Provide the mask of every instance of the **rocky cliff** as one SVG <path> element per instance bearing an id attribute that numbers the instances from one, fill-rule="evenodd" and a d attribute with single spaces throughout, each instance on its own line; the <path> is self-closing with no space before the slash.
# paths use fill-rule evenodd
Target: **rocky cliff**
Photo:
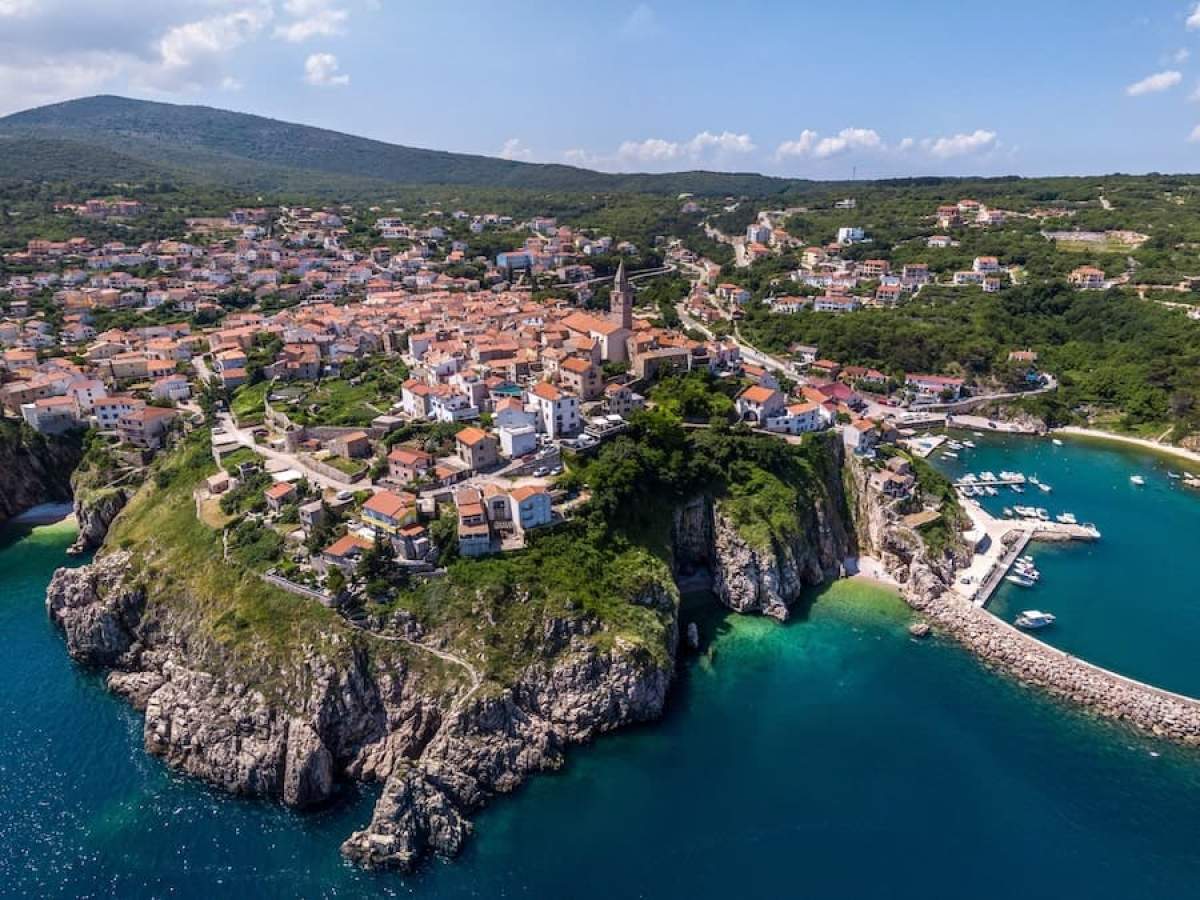
<path id="1" fill-rule="evenodd" d="M 839 440 L 822 440 L 815 475 L 802 491 L 784 495 L 774 511 L 785 521 L 783 528 L 751 530 L 743 526 L 724 496 L 702 495 L 677 508 L 673 516 L 672 545 L 676 572 L 706 566 L 712 574 L 714 592 L 723 604 L 738 612 L 764 614 L 780 620 L 788 618 L 789 608 L 807 588 L 840 576 L 845 559 L 856 554 L 856 534 L 843 485 L 844 452 Z"/>
<path id="2" fill-rule="evenodd" d="M 73 500 L 73 511 L 78 527 L 77 537 L 68 552 L 74 554 L 84 553 L 99 548 L 102 544 L 110 526 L 127 502 L 129 495 L 124 488 L 113 488 L 105 490 L 87 491 L 76 490 Z"/>
<path id="3" fill-rule="evenodd" d="M 844 470 L 847 498 L 853 510 L 852 516 L 859 551 L 879 560 L 892 578 L 899 583 L 907 603 L 920 610 L 938 597 L 954 583 L 955 572 L 970 563 L 970 552 L 963 542 L 957 528 L 951 528 L 949 544 L 939 552 L 932 552 L 917 531 L 904 525 L 904 515 L 921 510 L 924 501 L 919 491 L 906 498 L 889 498 L 870 485 L 871 467 L 867 462 L 854 458 L 848 460 Z"/>
<path id="4" fill-rule="evenodd" d="M 51 437 L 39 435 L 10 421 L 0 422 L 0 524 L 28 509 L 41 503 L 70 501 L 71 497 L 70 476 L 82 456 L 82 443 L 78 435 Z"/>
<path id="5" fill-rule="evenodd" d="M 367 866 L 410 866 L 429 853 L 454 854 L 470 831 L 469 813 L 495 794 L 512 790 L 531 773 L 560 766 L 566 747 L 625 724 L 653 718 L 661 712 L 671 678 L 675 647 L 677 596 L 669 585 L 650 588 L 632 602 L 655 606 L 671 618 L 662 655 L 606 634 L 603 624 L 585 615 L 544 621 L 535 660 L 509 685 L 479 679 L 470 662 L 402 635 L 373 635 L 336 619 L 319 638 L 272 659 L 257 651 L 236 659 L 187 608 L 192 604 L 169 601 L 155 577 L 126 551 L 114 551 L 84 567 L 57 571 L 47 592 L 47 611 L 64 634 L 70 654 L 81 663 L 111 668 L 107 684 L 144 712 L 145 749 L 179 770 L 235 793 L 273 799 L 301 809 L 326 802 L 344 779 L 381 780 L 386 785 L 369 826 L 346 841 L 344 853 Z"/>

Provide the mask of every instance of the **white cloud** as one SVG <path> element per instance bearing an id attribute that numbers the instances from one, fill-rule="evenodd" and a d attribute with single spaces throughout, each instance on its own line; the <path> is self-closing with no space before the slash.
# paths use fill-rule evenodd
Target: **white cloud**
<path id="1" fill-rule="evenodd" d="M 532 150 L 526 147 L 520 139 L 514 137 L 505 141 L 499 153 L 500 158 L 510 160 L 517 160 L 528 161 L 532 159 Z"/>
<path id="2" fill-rule="evenodd" d="M 649 38 L 659 33 L 660 27 L 655 10 L 644 2 L 638 4 L 625 19 L 621 27 L 622 32 L 627 38 L 642 39 Z"/>
<path id="3" fill-rule="evenodd" d="M 683 153 L 683 148 L 681 144 L 658 138 L 652 138 L 641 141 L 626 141 L 621 144 L 617 152 L 618 158 L 629 161 L 648 162 L 658 162 L 667 161 L 679 158 Z"/>
<path id="4" fill-rule="evenodd" d="M 36 4 L 36 0 L 0 0 L 0 17 L 15 17 L 24 16 L 34 11 Z"/>
<path id="5" fill-rule="evenodd" d="M 972 132 L 934 138 L 928 138 L 922 141 L 922 145 L 933 156 L 940 159 L 947 159 L 992 149 L 997 145 L 997 132 L 980 129 Z"/>
<path id="6" fill-rule="evenodd" d="M 782 142 L 776 150 L 776 159 L 783 159 L 789 157 L 804 156 L 811 152 L 813 146 L 818 137 L 818 132 L 806 129 L 801 132 L 799 138 Z"/>
<path id="7" fill-rule="evenodd" d="M 1126 87 L 1125 92 L 1128 96 L 1138 96 L 1167 90 L 1179 84 L 1182 80 L 1182 74 L 1175 70 L 1167 70 L 1149 76 Z"/>
<path id="8" fill-rule="evenodd" d="M 872 129 L 856 128 L 846 128 L 834 135 L 822 138 L 817 131 L 805 129 L 797 139 L 785 141 L 777 147 L 775 156 L 777 160 L 793 157 L 805 157 L 809 156 L 819 159 L 826 159 L 851 150 L 862 150 L 881 151 L 887 149 L 878 132 Z"/>
<path id="9" fill-rule="evenodd" d="M 854 128 L 846 128 L 839 132 L 836 136 L 826 137 L 817 142 L 813 150 L 813 154 L 816 158 L 825 159 L 852 150 L 863 149 L 874 150 L 883 148 L 883 143 L 878 133 L 872 129 Z"/>
<path id="10" fill-rule="evenodd" d="M 350 81 L 350 75 L 339 72 L 339 64 L 336 56 L 330 53 L 315 53 L 308 56 L 305 62 L 305 73 L 304 80 L 311 85 L 324 87 L 348 85 Z"/>
<path id="11" fill-rule="evenodd" d="M 1187 141 L 1192 143 L 1196 143 L 1200 142 L 1200 125 L 1195 126 L 1188 136 Z"/>
<path id="12" fill-rule="evenodd" d="M 757 148 L 749 134 L 737 134 L 726 130 L 720 134 L 715 134 L 706 130 L 699 133 L 688 142 L 687 148 L 691 155 L 700 156 L 710 149 L 716 150 L 720 154 L 743 154 L 752 152 Z"/>
<path id="13" fill-rule="evenodd" d="M 269 2 L 257 2 L 226 13 L 172 26 L 157 40 L 158 65 L 146 68 L 137 79 L 155 88 L 178 90 L 219 81 L 221 63 L 234 50 L 258 35 L 275 14 Z"/>
<path id="14" fill-rule="evenodd" d="M 911 137 L 904 137 L 897 146 L 897 151 L 904 152 L 910 150 L 915 144 L 915 140 Z"/>
<path id="15" fill-rule="evenodd" d="M 687 141 L 679 142 L 658 138 L 651 138 L 640 141 L 624 141 L 618 149 L 616 156 L 619 162 L 662 163 L 680 160 L 698 162 L 709 159 L 748 154 L 758 148 L 749 134 L 740 134 L 729 131 L 716 133 L 705 130 L 697 134 Z M 583 150 L 573 154 L 576 159 L 584 159 Z M 601 162 L 601 158 L 591 157 L 593 163 Z"/>
<path id="16" fill-rule="evenodd" d="M 335 6 L 326 0 L 283 0 L 283 10 L 290 17 L 289 21 L 277 25 L 274 31 L 275 36 L 289 42 L 298 43 L 314 37 L 329 37 L 343 34 L 349 14 L 346 9 Z"/>
<path id="17" fill-rule="evenodd" d="M 1170 58 L 1173 63 L 1180 64 L 1187 61 L 1190 57 L 1190 50 L 1186 48 L 1180 48 L 1173 53 Z"/>
<path id="18" fill-rule="evenodd" d="M 231 75 L 227 75 L 222 78 L 220 86 L 223 90 L 233 92 L 240 91 L 244 86 L 243 82 L 239 79 Z"/>
<path id="19" fill-rule="evenodd" d="M 1200 2 L 1197 2 L 1186 21 L 1186 28 L 1189 30 L 1193 30 L 1200 29 Z"/>

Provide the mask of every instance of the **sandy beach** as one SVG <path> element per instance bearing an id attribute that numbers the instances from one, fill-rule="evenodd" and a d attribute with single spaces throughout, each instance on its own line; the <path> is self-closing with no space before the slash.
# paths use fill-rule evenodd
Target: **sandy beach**
<path id="1" fill-rule="evenodd" d="M 59 523 L 72 517 L 73 513 L 72 503 L 45 503 L 32 507 L 10 520 L 14 523 L 21 524 L 43 525 Z"/>
<path id="2" fill-rule="evenodd" d="M 1200 465 L 1200 453 L 1188 449 L 1160 443 L 1152 440 L 1121 435 L 1099 430 L 1070 426 L 1066 426 L 1053 430 L 1050 435 L 1065 435 L 1116 442 L 1140 447 L 1144 449 L 1181 459 Z"/>
<path id="3" fill-rule="evenodd" d="M 899 583 L 890 575 L 882 562 L 874 557 L 864 555 L 856 557 L 847 558 L 844 563 L 847 577 L 852 578 L 866 580 L 891 588 L 900 588 Z"/>

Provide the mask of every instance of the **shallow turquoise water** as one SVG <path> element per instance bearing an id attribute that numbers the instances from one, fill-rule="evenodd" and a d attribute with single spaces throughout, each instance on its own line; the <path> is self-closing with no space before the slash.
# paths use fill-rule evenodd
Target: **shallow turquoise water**
<path id="1" fill-rule="evenodd" d="M 697 610 L 712 657 L 687 662 L 664 721 L 577 749 L 563 773 L 540 777 L 477 817 L 478 834 L 459 861 L 433 864 L 414 877 L 364 874 L 341 863 L 339 840 L 369 819 L 371 795 L 351 795 L 328 812 L 306 816 L 221 795 L 171 773 L 142 752 L 140 717 L 105 693 L 101 679 L 72 665 L 43 611 L 43 588 L 70 540 L 69 530 L 50 528 L 0 537 L 0 633 L 7 638 L 0 673 L 0 894 L 10 896 L 210 896 L 622 897 L 1043 897 L 1191 897 L 1200 881 L 1200 758 L 1097 724 L 990 674 L 954 646 L 909 640 L 900 603 L 863 583 L 842 583 L 818 596 L 808 614 L 787 626 Z"/>
<path id="2" fill-rule="evenodd" d="M 1180 461 L 1107 442 L 1066 438 L 1061 448 L 1045 438 L 987 436 L 975 439 L 978 449 L 963 451 L 956 461 L 936 454 L 930 461 L 955 478 L 966 472 L 1013 470 L 1036 476 L 1053 488 L 1049 495 L 1031 487 L 1019 496 L 1004 488 L 997 497 L 981 498 L 984 506 L 998 516 L 1006 506 L 1027 505 L 1046 508 L 1051 516 L 1067 510 L 1099 527 L 1103 538 L 1095 544 L 1030 545 L 1043 579 L 1031 590 L 1005 582 L 988 608 L 1009 622 L 1023 609 L 1037 608 L 1054 613 L 1059 621 L 1037 635 L 1049 643 L 1127 675 L 1194 696 L 1200 696 L 1200 592 L 1198 588 L 1196 542 L 1200 537 L 1200 491 L 1184 487 L 1166 473 L 1184 471 Z M 1147 485 L 1138 488 L 1128 481 L 1133 474 L 1143 474 Z"/>

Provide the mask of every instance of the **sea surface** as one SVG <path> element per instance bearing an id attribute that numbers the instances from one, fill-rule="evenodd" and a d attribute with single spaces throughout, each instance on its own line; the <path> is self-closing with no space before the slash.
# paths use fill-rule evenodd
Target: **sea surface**
<path id="1" fill-rule="evenodd" d="M 142 752 L 141 717 L 105 691 L 101 677 L 72 663 L 44 611 L 44 588 L 73 536 L 68 525 L 0 531 L 0 896 L 556 898 L 672 897 L 1195 898 L 1200 886 L 1200 754 L 1181 751 L 1090 719 L 996 676 L 952 644 L 908 638 L 908 615 L 896 597 L 864 581 L 843 582 L 817 593 L 788 626 L 724 614 L 703 597 L 690 597 L 684 619 L 701 622 L 705 652 L 685 660 L 664 721 L 607 737 L 573 752 L 563 772 L 539 777 L 476 817 L 477 834 L 455 863 L 434 862 L 412 876 L 362 873 L 339 860 L 338 843 L 369 820 L 374 793 L 350 791 L 332 808 L 310 816 L 228 797 L 174 774 Z M 1064 642 L 1091 618 L 1127 615 L 1131 606 L 1160 621 L 1155 629 L 1087 625 L 1097 660 L 1183 689 L 1200 684 L 1194 611 L 1171 586 L 1194 581 L 1190 559 L 1200 498 L 1178 497 L 1150 457 L 1073 444 L 1054 452 L 1029 442 L 1005 449 L 1002 441 L 979 453 L 1036 455 L 1038 469 L 1061 496 L 1105 531 L 1101 544 L 1037 553 L 1047 581 L 1036 602 L 1060 614 Z M 1128 549 L 1110 510 L 1136 514 L 1147 546 L 1164 545 L 1162 553 Z M 1092 579 L 1086 572 L 1120 552 L 1128 568 Z M 1125 490 L 1130 468 L 1152 477 L 1143 493 Z M 1067 457 L 1060 472 L 1052 453 Z"/>

